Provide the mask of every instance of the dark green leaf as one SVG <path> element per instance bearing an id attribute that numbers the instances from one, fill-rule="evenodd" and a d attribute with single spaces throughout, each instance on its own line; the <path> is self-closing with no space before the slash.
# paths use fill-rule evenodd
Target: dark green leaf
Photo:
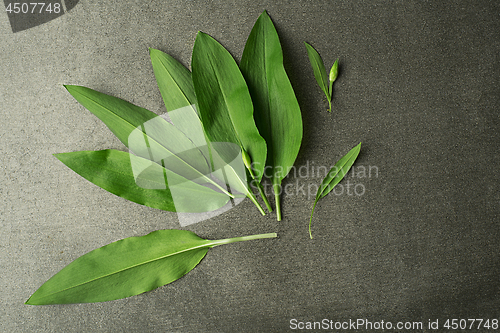
<path id="1" fill-rule="evenodd" d="M 160 230 L 141 237 L 131 237 L 112 243 L 83 255 L 68 265 L 46 282 L 27 300 L 25 304 L 36 305 L 99 302 L 114 300 L 144 293 L 179 279 L 193 269 L 203 258 L 211 247 L 246 240 L 278 237 L 275 233 L 249 236 L 219 240 L 206 240 L 187 230 Z"/>
<path id="2" fill-rule="evenodd" d="M 279 196 L 281 183 L 294 163 L 300 148 L 303 132 L 300 108 L 290 82 L 283 66 L 283 56 L 278 34 L 268 14 L 264 11 L 257 20 L 246 43 L 240 66 L 243 74 L 248 85 L 255 109 L 254 114 L 255 121 L 260 133 L 267 143 L 267 158 L 266 162 L 272 173 L 271 180 L 275 190 L 277 218 L 281 220 L 280 200 Z"/>
<path id="3" fill-rule="evenodd" d="M 262 176 L 266 158 L 266 143 L 259 133 L 254 121 L 252 101 L 245 81 L 235 61 L 228 51 L 209 35 L 199 32 L 193 48 L 192 63 L 192 78 L 198 102 L 199 113 L 206 133 L 211 142 L 227 142 L 236 144 L 246 151 L 256 165 L 256 173 Z"/>
<path id="4" fill-rule="evenodd" d="M 319 86 L 329 101 L 331 100 L 331 94 L 329 93 L 328 82 L 328 78 L 324 64 L 322 59 L 318 52 L 308 43 L 304 42 L 312 68 L 313 68 L 314 75 Z"/>
<path id="5" fill-rule="evenodd" d="M 318 189 L 315 200 L 313 206 L 309 223 L 309 229 L 310 237 L 312 240 L 311 227 L 311 223 L 314 210 L 319 199 L 323 198 L 325 196 L 342 180 L 354 163 L 359 154 L 361 147 L 361 142 L 357 146 L 352 149 L 334 165 L 327 175 L 323 180 Z"/>
<path id="6" fill-rule="evenodd" d="M 175 212 L 203 212 L 215 210 L 225 205 L 229 200 L 228 196 L 192 182 L 157 164 L 137 156 L 117 150 L 102 150 L 100 151 L 85 151 L 55 154 L 57 158 L 74 171 L 89 181 L 110 192 L 126 199 L 149 207 Z"/>

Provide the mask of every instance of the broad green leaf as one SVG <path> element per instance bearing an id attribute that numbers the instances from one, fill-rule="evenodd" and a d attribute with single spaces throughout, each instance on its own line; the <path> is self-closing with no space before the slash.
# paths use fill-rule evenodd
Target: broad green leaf
<path id="1" fill-rule="evenodd" d="M 60 271 L 46 282 L 27 300 L 25 304 L 36 305 L 101 302 L 114 300 L 140 294 L 170 283 L 182 277 L 194 268 L 204 257 L 210 248 L 220 245 L 249 240 L 278 237 L 275 233 L 257 235 L 218 240 L 206 240 L 187 230 L 159 230 L 140 237 L 131 237 L 117 241 L 92 251 L 78 258 Z"/>
<path id="2" fill-rule="evenodd" d="M 204 183 L 210 183 L 218 188 L 227 195 L 232 196 L 224 189 L 209 177 L 210 169 L 207 161 L 202 153 L 188 137 L 176 127 L 155 114 L 143 108 L 134 105 L 124 100 L 98 92 L 86 87 L 66 85 L 66 88 L 74 98 L 106 124 L 109 129 L 117 136 L 120 141 L 138 156 L 157 162 L 168 160 L 167 168 L 188 179 Z"/>
<path id="3" fill-rule="evenodd" d="M 309 223 L 309 231 L 310 237 L 312 240 L 311 227 L 311 223 L 314 211 L 318 200 L 322 198 L 332 191 L 335 186 L 342 180 L 354 163 L 359 154 L 361 147 L 361 142 L 357 146 L 352 149 L 334 165 L 327 175 L 323 180 L 318 189 L 313 206 Z"/>
<path id="4" fill-rule="evenodd" d="M 271 180 L 275 189 L 276 207 L 278 220 L 281 220 L 280 200 L 279 196 L 281 183 L 294 163 L 300 148 L 303 132 L 300 108 L 294 92 L 283 65 L 283 56 L 278 34 L 268 14 L 264 11 L 257 20 L 247 40 L 241 62 L 240 67 L 248 86 L 254 105 L 254 118 L 260 133 L 267 143 L 267 158 L 266 163 L 272 173 Z"/>
<path id="5" fill-rule="evenodd" d="M 319 86 L 329 101 L 331 100 L 331 94 L 329 93 L 328 80 L 328 76 L 322 59 L 318 52 L 308 43 L 304 42 L 312 68 L 313 68 L 314 75 Z"/>
<path id="6" fill-rule="evenodd" d="M 56 154 L 55 155 L 61 162 L 86 179 L 98 186 L 118 196 L 145 206 L 175 212 L 191 212 L 191 213 L 212 211 L 225 205 L 231 199 L 226 195 L 190 181 L 163 167 L 146 159 L 121 151 L 109 149 L 98 151 L 84 151 Z"/>
<path id="7" fill-rule="evenodd" d="M 234 59 L 226 49 L 206 33 L 199 32 L 194 43 L 192 58 L 192 79 L 198 101 L 198 111 L 206 133 L 211 142 L 228 142 L 237 144 L 248 153 L 255 164 L 255 172 L 262 177 L 266 158 L 266 143 L 259 133 L 253 117 L 253 104 L 246 83 Z"/>

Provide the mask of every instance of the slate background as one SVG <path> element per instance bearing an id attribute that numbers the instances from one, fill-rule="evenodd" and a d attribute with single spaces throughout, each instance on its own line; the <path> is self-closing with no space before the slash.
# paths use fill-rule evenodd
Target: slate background
<path id="1" fill-rule="evenodd" d="M 500 26 L 500 3 L 496 1 L 152 1 L 81 1 L 67 14 L 29 30 L 12 33 L 6 13 L 0 19 L 1 51 L 0 84 L 1 131 L 0 178 L 0 273 L 1 281 L 0 332 L 288 332 L 292 317 L 300 321 L 367 319 L 374 321 L 423 321 L 452 318 L 500 318 L 499 192 Z M 262 218 L 249 200 L 220 216 L 186 228 L 211 239 L 278 231 L 279 239 L 232 244 L 213 249 L 196 269 L 175 283 L 136 297 L 104 303 L 55 306 L 29 306 L 22 303 L 45 281 L 83 253 L 125 237 L 143 235 L 158 229 L 179 228 L 176 215 L 131 203 L 94 186 L 64 166 L 52 153 L 123 147 L 110 131 L 66 92 L 61 84 L 79 84 L 117 96 L 161 114 L 164 110 L 148 57 L 148 46 L 166 51 L 188 66 L 197 30 L 211 34 L 238 59 L 255 19 L 266 8 L 279 32 L 285 55 L 285 64 L 301 106 L 306 136 L 296 165 L 331 165 L 360 141 L 364 143 L 356 166 L 378 166 L 378 177 L 350 178 L 351 183 L 365 186 L 365 195 L 330 195 L 318 204 L 313 223 L 314 240 L 308 239 L 307 226 L 312 200 L 303 194 L 283 197 L 283 222 L 276 222 L 274 213 Z M 303 41 L 309 42 L 319 51 L 328 67 L 340 57 L 341 70 L 335 89 L 332 115 L 326 112 L 327 104 L 313 78 Z M 305 178 L 288 178 L 284 184 L 316 184 L 321 180 L 311 175 Z"/>

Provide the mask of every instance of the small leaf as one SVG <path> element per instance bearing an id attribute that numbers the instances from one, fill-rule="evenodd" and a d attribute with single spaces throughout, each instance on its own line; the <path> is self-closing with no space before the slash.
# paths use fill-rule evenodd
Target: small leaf
<path id="1" fill-rule="evenodd" d="M 281 221 L 280 196 L 280 189 L 281 183 L 293 165 L 299 152 L 303 134 L 302 121 L 300 108 L 294 92 L 283 65 L 283 55 L 278 34 L 268 14 L 264 11 L 257 20 L 247 40 L 241 61 L 241 70 L 247 82 L 255 108 L 254 115 L 255 121 L 260 133 L 264 138 L 267 144 L 267 154 L 266 165 L 270 167 L 271 179 L 274 188 L 276 204 L 277 219 Z"/>
<path id="2" fill-rule="evenodd" d="M 319 199 L 320 199 L 327 195 L 343 178 L 347 173 L 354 163 L 359 154 L 361 147 L 361 142 L 357 146 L 352 149 L 334 165 L 327 175 L 323 180 L 318 189 L 315 200 L 313 206 L 309 223 L 309 231 L 310 237 L 312 240 L 311 227 L 311 223 L 315 207 Z"/>
<path id="3" fill-rule="evenodd" d="M 194 268 L 204 257 L 210 248 L 220 245 L 236 242 L 257 239 L 278 237 L 275 233 L 257 235 L 218 240 L 206 240 L 187 230 L 159 230 L 140 237 L 131 237 L 117 241 L 92 251 L 78 258 L 60 271 L 46 282 L 27 300 L 25 304 L 36 305 L 103 302 L 127 297 L 140 294 L 170 283 L 182 277 Z"/>
<path id="4" fill-rule="evenodd" d="M 313 68 L 314 75 L 319 86 L 329 101 L 331 100 L 331 95 L 328 88 L 328 78 L 324 64 L 322 59 L 318 52 L 308 43 L 304 42 L 312 68 Z"/>
<path id="5" fill-rule="evenodd" d="M 139 204 L 154 208 L 175 212 L 203 212 L 212 211 L 225 205 L 229 200 L 228 196 L 190 181 L 159 165 L 143 158 L 121 151 L 109 149 L 97 151 L 84 151 L 55 154 L 58 159 L 74 171 L 92 183 L 116 195 Z"/>

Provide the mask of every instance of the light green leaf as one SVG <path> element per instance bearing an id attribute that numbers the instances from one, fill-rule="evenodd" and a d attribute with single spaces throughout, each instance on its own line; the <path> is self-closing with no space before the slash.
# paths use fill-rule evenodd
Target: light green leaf
<path id="1" fill-rule="evenodd" d="M 283 56 L 278 34 L 268 14 L 264 11 L 257 20 L 248 38 L 242 57 L 240 67 L 248 86 L 254 105 L 254 118 L 260 133 L 267 143 L 267 158 L 266 162 L 272 173 L 271 180 L 275 190 L 276 208 L 278 220 L 281 220 L 280 198 L 279 196 L 281 183 L 294 163 L 300 148 L 303 132 L 300 108 L 294 92 L 283 65 Z"/>
<path id="2" fill-rule="evenodd" d="M 315 207 L 319 199 L 323 198 L 325 196 L 342 180 L 354 163 L 359 154 L 361 147 L 361 142 L 357 146 L 352 149 L 334 165 L 327 175 L 323 180 L 318 189 L 313 206 L 309 223 L 309 231 L 310 237 L 312 240 L 311 227 L 311 223 Z"/>
<path id="3" fill-rule="evenodd" d="M 236 242 L 257 239 L 278 237 L 275 233 L 257 235 L 218 240 L 206 240 L 187 230 L 160 230 L 141 237 L 130 237 L 107 245 L 92 251 L 80 257 L 68 265 L 42 285 L 25 303 L 35 305 L 100 302 L 114 300 L 140 294 L 170 283 L 182 277 L 194 268 L 204 257 L 210 248 L 220 245 Z"/>
<path id="4" fill-rule="evenodd" d="M 86 87 L 66 85 L 66 88 L 74 98 L 106 124 L 111 131 L 117 136 L 120 141 L 138 156 L 160 163 L 160 161 L 168 161 L 166 168 L 188 179 L 202 183 L 209 183 L 217 187 L 224 193 L 232 197 L 227 191 L 209 177 L 210 168 L 205 157 L 195 144 L 176 127 L 157 115 L 145 109 L 118 98 L 101 93 Z"/>
<path id="5" fill-rule="evenodd" d="M 150 48 L 149 51 L 152 64 L 158 86 L 166 107 L 167 111 L 171 111 L 195 104 L 196 104 L 196 97 L 191 77 L 191 72 L 179 62 L 169 55 L 161 51 Z"/>
<path id="6" fill-rule="evenodd" d="M 175 126 L 194 142 L 194 143 L 204 154 L 209 154 L 201 148 L 207 145 L 203 129 L 195 106 L 197 102 L 190 71 L 179 62 L 169 55 L 157 50 L 150 48 L 150 56 L 157 83 L 170 119 Z"/>
<path id="7" fill-rule="evenodd" d="M 328 78 L 324 64 L 322 59 L 318 52 L 308 43 L 304 42 L 313 71 L 314 75 L 319 86 L 324 93 L 328 100 L 331 101 L 331 95 L 328 88 Z"/>
<path id="8" fill-rule="evenodd" d="M 208 138 L 212 142 L 230 142 L 238 145 L 249 154 L 256 166 L 254 170 L 262 177 L 266 158 L 266 143 L 259 133 L 254 121 L 252 101 L 245 81 L 234 59 L 224 47 L 207 34 L 199 32 L 193 48 L 192 63 L 192 78 L 198 102 L 198 111 Z"/>
<path id="9" fill-rule="evenodd" d="M 98 186 L 118 196 L 145 206 L 175 212 L 191 212 L 191 213 L 212 211 L 225 205 L 229 200 L 228 196 L 190 181 L 158 164 L 126 152 L 109 149 L 98 151 L 84 151 L 56 154 L 55 155 L 61 162 L 86 179 Z"/>

